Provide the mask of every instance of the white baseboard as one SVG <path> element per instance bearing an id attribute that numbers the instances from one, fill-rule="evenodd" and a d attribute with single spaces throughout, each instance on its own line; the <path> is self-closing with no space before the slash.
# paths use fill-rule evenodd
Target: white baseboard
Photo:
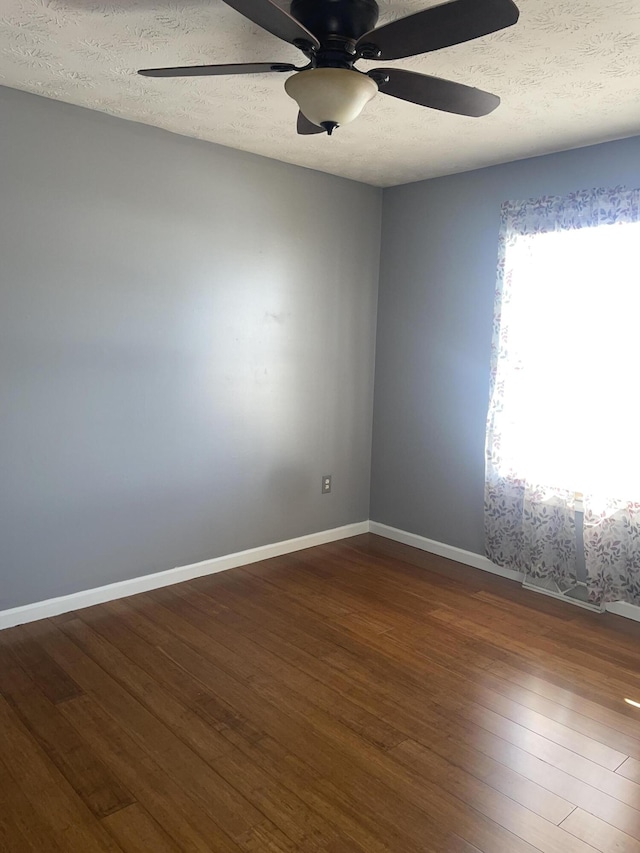
<path id="1" fill-rule="evenodd" d="M 327 543 L 369 532 L 472 567 L 521 583 L 524 577 L 522 573 L 497 566 L 484 556 L 471 552 L 373 521 L 364 521 L 311 534 L 227 555 L 180 567 L 10 609 L 0 611 L 0 630 L 69 612 L 113 600 L 268 559 Z M 606 605 L 605 611 L 640 622 L 640 607 L 623 602 L 615 602 Z"/>
<path id="2" fill-rule="evenodd" d="M 0 612 L 0 630 L 53 616 L 192 579 L 261 561 L 270 558 L 369 532 L 369 521 L 363 521 L 235 553 L 192 564 L 134 578 L 6 610 Z"/>
<path id="3" fill-rule="evenodd" d="M 370 520 L 369 525 L 370 532 L 445 558 L 522 583 L 524 579 L 524 574 L 516 571 L 499 567 L 484 556 L 452 546 Z M 621 601 L 605 604 L 604 611 L 640 622 L 640 607 Z M 562 600 L 561 596 L 552 596 L 558 598 Z M 535 589 L 539 593 L 544 591 Z"/>
<path id="4" fill-rule="evenodd" d="M 414 534 L 370 520 L 369 527 L 370 532 L 454 561 L 513 580 L 520 582 L 524 579 L 523 573 L 501 567 L 491 562 L 487 557 Z"/>
<path id="5" fill-rule="evenodd" d="M 640 607 L 626 602 L 616 601 L 605 605 L 605 611 L 640 622 Z"/>

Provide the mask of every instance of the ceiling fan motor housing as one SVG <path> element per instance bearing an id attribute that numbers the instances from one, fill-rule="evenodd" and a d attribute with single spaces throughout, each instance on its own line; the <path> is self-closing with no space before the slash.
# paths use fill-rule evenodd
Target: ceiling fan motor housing
<path id="1" fill-rule="evenodd" d="M 317 37 L 323 47 L 331 45 L 336 37 L 343 41 L 355 43 L 363 34 L 375 28 L 379 14 L 377 0 L 291 0 L 291 14 Z"/>

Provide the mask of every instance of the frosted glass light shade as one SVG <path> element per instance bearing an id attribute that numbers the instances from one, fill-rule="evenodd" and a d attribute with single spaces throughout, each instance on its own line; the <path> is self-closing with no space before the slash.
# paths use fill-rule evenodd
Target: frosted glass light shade
<path id="1" fill-rule="evenodd" d="M 297 102 L 302 113 L 311 122 L 319 127 L 326 123 L 342 125 L 352 121 L 360 114 L 367 103 L 378 91 L 378 86 L 371 78 L 363 74 L 345 68 L 316 68 L 296 73 L 285 81 L 286 93 Z"/>

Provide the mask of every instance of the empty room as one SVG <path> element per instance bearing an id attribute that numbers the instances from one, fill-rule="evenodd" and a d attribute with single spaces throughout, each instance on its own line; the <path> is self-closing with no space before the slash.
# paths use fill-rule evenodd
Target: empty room
<path id="1" fill-rule="evenodd" d="M 640 853 L 640 464 L 637 349 L 640 283 L 640 3 L 623 0 L 0 0 L 0 852 L 21 853 Z"/>

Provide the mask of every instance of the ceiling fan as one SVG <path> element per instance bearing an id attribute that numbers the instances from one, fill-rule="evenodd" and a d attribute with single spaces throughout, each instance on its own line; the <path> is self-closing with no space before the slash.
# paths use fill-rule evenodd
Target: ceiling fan
<path id="1" fill-rule="evenodd" d="M 363 73 L 353 66 L 359 60 L 395 60 L 462 43 L 513 25 L 518 21 L 519 11 L 513 0 L 450 0 L 377 28 L 378 6 L 376 0 L 292 0 L 289 13 L 270 0 L 223 0 L 229 5 L 267 31 L 299 48 L 309 61 L 305 66 L 274 62 L 177 67 L 139 70 L 139 74 L 152 77 L 202 76 L 275 72 L 296 72 L 285 81 L 285 90 L 300 106 L 296 131 L 302 135 L 329 133 L 356 118 L 370 99 L 379 92 L 436 110 L 476 117 L 491 113 L 501 102 L 496 95 L 455 82 L 398 68 L 376 68 Z"/>

